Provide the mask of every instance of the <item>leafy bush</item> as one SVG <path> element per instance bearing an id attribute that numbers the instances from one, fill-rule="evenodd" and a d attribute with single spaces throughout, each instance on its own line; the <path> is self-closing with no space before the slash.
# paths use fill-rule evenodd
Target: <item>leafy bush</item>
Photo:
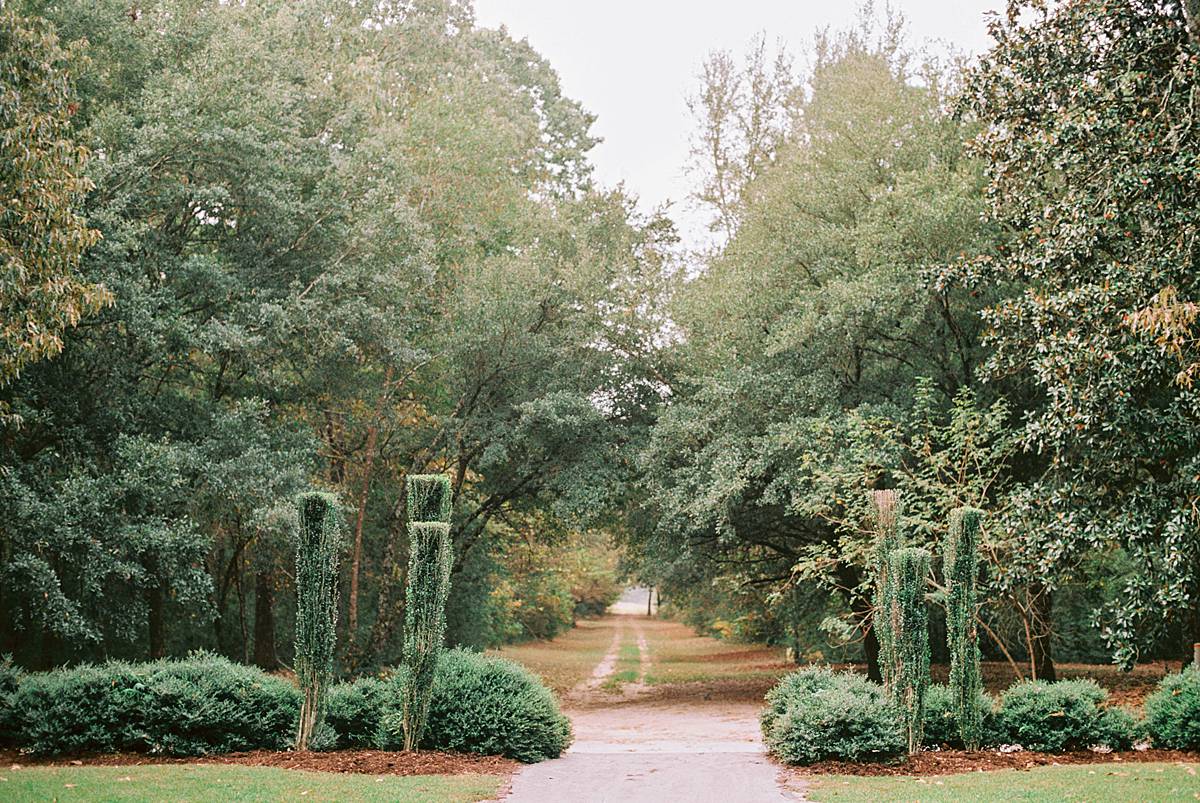
<path id="1" fill-rule="evenodd" d="M 1166 676 L 1160 683 L 1157 690 L 1147 698 L 1145 705 L 1147 731 L 1155 745 L 1166 748 L 1192 750 L 1200 748 L 1200 668 L 1192 664 L 1180 673 Z"/>
<path id="2" fill-rule="evenodd" d="M 948 746 L 956 748 L 964 748 L 957 716 L 958 695 L 946 685 L 934 684 L 927 688 L 924 705 L 924 728 L 923 743 L 927 746 Z M 985 692 L 978 690 L 976 700 L 977 710 L 981 712 L 980 747 L 986 747 L 999 743 L 1002 739 L 999 732 L 994 700 Z"/>
<path id="3" fill-rule="evenodd" d="M 1134 724 L 1132 716 L 1120 709 L 1106 707 L 1108 693 L 1092 680 L 1067 680 L 1050 683 L 1043 681 L 1026 681 L 1013 685 L 1002 695 L 999 717 L 1004 739 L 1034 751 L 1051 752 L 1086 748 L 1097 745 L 1118 748 L 1128 747 L 1133 740 Z"/>
<path id="4" fill-rule="evenodd" d="M 300 694 L 292 685 L 252 667 L 235 664 L 219 656 L 199 652 L 183 660 L 166 660 L 143 664 L 114 662 L 26 675 L 12 698 L 15 729 L 19 746 L 36 753 L 133 751 L 177 755 L 198 755 L 259 748 L 278 749 L 287 746 L 300 709 Z"/>
<path id="5" fill-rule="evenodd" d="M 0 746 L 8 746 L 15 743 L 15 723 L 13 717 L 13 698 L 18 688 L 22 675 L 21 669 L 13 664 L 11 655 L 6 655 L 0 661 Z"/>
<path id="6" fill-rule="evenodd" d="M 421 744 L 424 748 L 507 756 L 527 763 L 558 757 L 571 741 L 570 725 L 550 690 L 524 668 L 510 661 L 461 650 L 451 650 L 441 655 L 437 666 L 427 730 Z"/>
<path id="7" fill-rule="evenodd" d="M 826 667 L 813 667 L 800 670 L 785 677 L 767 696 L 767 706 L 761 717 L 764 737 L 770 750 L 783 761 L 793 764 L 809 764 L 830 758 L 857 761 L 890 759 L 906 753 L 907 740 L 899 712 L 880 686 L 858 675 L 834 672 Z"/>
<path id="8" fill-rule="evenodd" d="M 394 700 L 391 684 L 374 677 L 365 677 L 355 681 L 337 684 L 329 690 L 326 705 L 325 721 L 336 734 L 335 744 L 337 749 L 354 748 L 372 748 L 378 746 L 380 724 L 385 708 Z"/>

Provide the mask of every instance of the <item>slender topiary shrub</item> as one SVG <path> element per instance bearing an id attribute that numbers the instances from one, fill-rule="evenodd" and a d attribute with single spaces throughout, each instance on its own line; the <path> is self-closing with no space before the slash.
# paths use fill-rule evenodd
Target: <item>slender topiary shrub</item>
<path id="1" fill-rule="evenodd" d="M 1130 747 L 1136 726 L 1132 716 L 1123 709 L 1106 707 L 1108 693 L 1090 678 L 1054 682 L 1038 681 L 1023 681 L 1012 686 L 1002 694 L 999 717 L 1005 740 L 1038 752 L 1056 752 L 1102 746 L 1117 749 Z"/>
<path id="2" fill-rule="evenodd" d="M 452 552 L 450 537 L 451 492 L 448 478 L 443 475 L 418 475 L 407 478 L 410 547 L 403 656 L 407 676 L 403 696 L 402 718 L 404 733 L 404 750 L 417 750 L 425 731 L 438 657 L 443 647 L 446 622 L 445 609 L 449 593 Z"/>
<path id="3" fill-rule="evenodd" d="M 304 699 L 298 723 L 295 745 L 298 750 L 309 750 L 309 743 L 321 722 L 326 694 L 332 677 L 336 637 L 338 591 L 337 586 L 339 555 L 341 547 L 341 529 L 336 497 L 328 493 L 308 492 L 297 496 L 298 527 L 296 537 L 296 587 L 297 607 L 295 629 L 295 671 Z"/>
<path id="4" fill-rule="evenodd" d="M 1184 750 L 1200 750 L 1200 668 L 1193 664 L 1185 668 L 1181 673 L 1168 675 L 1161 681 L 1156 691 L 1147 698 L 1145 705 L 1147 731 L 1154 744 L 1159 747 Z"/>
<path id="5" fill-rule="evenodd" d="M 892 759 L 904 753 L 906 745 L 898 711 L 881 686 L 855 674 L 835 672 L 826 667 L 808 667 L 789 674 L 768 693 L 761 719 L 764 740 L 772 753 L 786 763 L 803 765 L 825 760 L 875 761 Z"/>
<path id="6" fill-rule="evenodd" d="M 954 696 L 955 721 L 960 730 L 959 739 L 966 750 L 978 750 L 981 744 L 984 712 L 978 707 L 982 686 L 976 619 L 976 585 L 978 573 L 978 537 L 982 512 L 973 508 L 961 507 L 952 511 L 943 567 L 947 592 L 947 638 L 950 657 L 949 689 Z"/>
<path id="7" fill-rule="evenodd" d="M 901 715 L 901 720 L 910 753 L 920 749 L 922 742 L 924 694 L 929 683 L 928 613 L 925 602 L 925 587 L 930 564 L 930 556 L 927 550 L 919 548 L 903 548 L 892 553 L 889 563 L 889 572 L 892 586 L 889 619 L 895 627 L 892 634 L 896 661 L 895 672 L 889 691 Z"/>
<path id="8" fill-rule="evenodd" d="M 891 601 L 893 594 L 889 562 L 891 554 L 902 545 L 898 524 L 899 508 L 897 493 L 893 490 L 872 491 L 872 505 L 875 534 L 874 564 L 875 572 L 875 596 L 872 626 L 879 646 L 879 663 L 881 678 L 885 687 L 889 687 L 896 670 L 896 659 L 893 636 L 896 625 L 887 618 L 893 607 Z"/>

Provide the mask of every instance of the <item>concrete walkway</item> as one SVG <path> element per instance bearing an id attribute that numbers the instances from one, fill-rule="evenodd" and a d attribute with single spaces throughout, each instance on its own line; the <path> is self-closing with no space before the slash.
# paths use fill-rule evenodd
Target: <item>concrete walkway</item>
<path id="1" fill-rule="evenodd" d="M 641 702 L 635 697 L 606 704 L 598 691 L 607 674 L 612 674 L 622 639 L 630 639 L 640 647 L 640 682 L 653 659 L 653 646 L 648 647 L 640 616 L 621 615 L 612 646 L 589 680 L 568 695 L 576 742 L 562 758 L 527 766 L 516 775 L 506 800 L 516 803 L 662 803 L 669 801 L 728 803 L 777 803 L 804 800 L 801 790 L 784 791 L 777 782 L 777 769 L 765 756 L 756 719 L 760 706 L 754 703 L 663 699 Z"/>

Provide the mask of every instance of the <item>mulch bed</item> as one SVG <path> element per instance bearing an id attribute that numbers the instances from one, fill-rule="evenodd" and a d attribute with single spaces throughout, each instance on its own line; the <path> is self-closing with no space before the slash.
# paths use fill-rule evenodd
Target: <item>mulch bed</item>
<path id="1" fill-rule="evenodd" d="M 0 767 L 22 766 L 128 766 L 174 764 L 213 764 L 264 767 L 337 773 L 380 775 L 452 775 L 467 774 L 510 775 L 520 766 L 519 762 L 498 756 L 433 752 L 408 753 L 370 750 L 319 752 L 303 752 L 259 750 L 203 757 L 172 757 L 127 753 L 66 757 L 31 757 L 12 751 L 0 751 Z"/>
<path id="2" fill-rule="evenodd" d="M 897 763 L 859 763 L 836 761 L 822 762 L 804 767 L 786 767 L 787 771 L 801 775 L 906 776 L 935 776 L 980 771 L 1011 769 L 1025 770 L 1042 766 L 1108 763 L 1177 762 L 1200 763 L 1200 753 L 1194 752 L 1153 749 L 1103 753 L 1087 751 L 1058 754 L 1023 751 L 1004 753 L 995 750 L 975 752 L 954 750 L 924 751 Z"/>

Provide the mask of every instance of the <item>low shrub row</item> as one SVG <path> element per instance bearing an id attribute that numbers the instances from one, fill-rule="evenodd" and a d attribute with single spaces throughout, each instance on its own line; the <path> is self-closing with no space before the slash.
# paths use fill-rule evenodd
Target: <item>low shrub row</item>
<path id="1" fill-rule="evenodd" d="M 200 755 L 254 749 L 285 749 L 293 741 L 302 695 L 290 682 L 212 654 L 198 653 L 186 659 L 137 664 L 115 662 L 23 675 L 0 663 L 0 742 L 37 754 L 129 751 L 171 755 Z M 422 744 L 423 748 L 506 756 L 530 763 L 557 756 L 570 744 L 571 730 L 552 693 L 533 675 L 510 661 L 458 650 L 443 653 L 437 665 L 429 726 Z M 312 749 L 375 747 L 399 750 L 404 738 L 399 710 L 406 676 L 401 672 L 389 679 L 365 678 L 330 689 L 326 719 L 311 740 Z"/>
<path id="2" fill-rule="evenodd" d="M 1182 673 L 1168 676 L 1145 702 L 1145 719 L 1140 721 L 1123 708 L 1108 706 L 1108 693 L 1092 680 L 1028 681 L 1017 683 L 1002 694 L 998 702 L 981 691 L 978 703 L 983 713 L 983 747 L 1013 743 L 1038 752 L 1058 752 L 1092 748 L 1127 749 L 1137 740 L 1147 738 L 1154 746 L 1175 749 L 1200 749 L 1200 669 L 1190 667 Z M 894 759 L 906 753 L 900 715 L 879 686 L 856 674 L 835 672 L 827 667 L 810 667 L 791 673 L 768 693 L 761 723 L 767 747 L 783 761 L 799 765 L 834 759 L 857 761 Z M 961 748 L 952 694 L 945 686 L 930 686 L 924 698 L 924 745 Z"/>

